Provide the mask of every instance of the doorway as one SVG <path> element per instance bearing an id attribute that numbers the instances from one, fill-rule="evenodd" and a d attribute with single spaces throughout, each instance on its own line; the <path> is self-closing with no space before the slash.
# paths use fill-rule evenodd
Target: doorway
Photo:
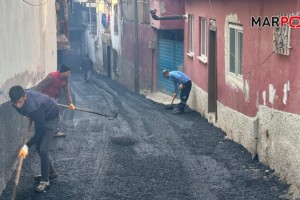
<path id="1" fill-rule="evenodd" d="M 209 25 L 209 41 L 208 70 L 208 112 L 211 113 L 215 113 L 215 118 L 217 121 L 217 59 L 217 37 L 216 21 L 214 20 L 210 20 Z"/>

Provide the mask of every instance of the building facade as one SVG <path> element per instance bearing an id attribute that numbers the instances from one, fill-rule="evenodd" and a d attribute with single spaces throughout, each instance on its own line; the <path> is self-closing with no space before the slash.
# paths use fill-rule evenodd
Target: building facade
<path id="1" fill-rule="evenodd" d="M 108 46 L 108 49 L 103 47 L 103 60 L 104 72 L 107 71 L 108 76 L 118 81 L 131 89 L 135 88 L 137 78 L 139 82 L 139 90 L 154 91 L 161 90 L 165 92 L 169 91 L 170 86 L 163 81 L 160 71 L 164 68 L 177 69 L 183 70 L 183 30 L 184 20 L 177 20 L 176 22 L 153 20 L 150 16 L 150 9 L 157 9 L 159 15 L 180 14 L 184 13 L 184 2 L 179 0 L 175 2 L 167 0 L 150 0 L 138 1 L 138 49 L 137 53 L 138 59 L 138 73 L 136 72 L 135 63 L 135 52 L 134 11 L 134 1 L 128 2 L 123 0 L 116 1 L 107 1 L 100 10 L 106 14 L 106 19 L 109 14 L 109 19 L 110 31 L 105 32 L 101 35 L 102 45 Z M 107 7 L 110 7 L 110 12 L 107 12 Z M 108 59 L 105 51 L 109 52 Z M 99 5 L 102 6 L 101 1 L 98 1 Z"/>
<path id="2" fill-rule="evenodd" d="M 157 64 L 155 77 L 154 77 L 157 81 L 156 85 L 158 90 L 166 93 L 173 94 L 173 86 L 172 82 L 166 79 L 162 75 L 162 70 L 167 69 L 170 71 L 184 71 L 184 10 L 184 1 L 154 0 L 156 1 L 151 1 L 151 12 L 156 14 L 151 14 L 151 18 L 150 22 L 155 31 L 157 37 L 157 41 L 155 45 L 155 52 L 157 55 Z"/>
<path id="3" fill-rule="evenodd" d="M 292 16 L 297 13 L 297 2 L 271 1 L 253 1 L 247 0 L 243 1 L 233 0 L 219 1 L 185 0 L 185 9 L 187 16 L 185 23 L 184 72 L 193 80 L 193 87 L 188 104 L 192 108 L 203 114 L 209 121 L 222 129 L 227 133 L 226 137 L 243 145 L 253 156 L 258 155 L 259 160 L 270 167 L 291 185 L 291 190 L 295 195 L 299 195 L 300 187 L 300 155 L 300 150 L 296 141 L 300 141 L 299 126 L 300 107 L 296 104 L 300 96 L 298 91 L 300 74 L 296 68 L 300 63 L 298 58 L 299 52 L 297 45 L 300 36 L 297 28 L 290 28 L 290 25 L 269 27 L 266 21 L 264 27 L 258 27 L 258 18 L 269 17 L 271 23 L 271 17 Z M 252 19 L 256 19 L 256 23 L 252 23 Z"/>

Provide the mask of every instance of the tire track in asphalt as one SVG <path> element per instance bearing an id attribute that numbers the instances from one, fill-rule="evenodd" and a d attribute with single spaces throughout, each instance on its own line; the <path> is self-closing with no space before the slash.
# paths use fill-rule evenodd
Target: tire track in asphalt
<path id="1" fill-rule="evenodd" d="M 225 199 L 257 199 L 272 200 L 279 199 L 285 188 L 273 177 L 264 172 L 265 168 L 251 160 L 251 156 L 243 147 L 229 140 L 224 140 L 224 133 L 210 124 L 196 112 L 189 111 L 182 115 L 175 115 L 170 111 L 165 110 L 163 105 L 151 102 L 141 95 L 130 91 L 116 82 L 106 78 L 92 80 L 90 84 L 87 84 L 76 74 L 71 77 L 71 87 L 76 99 L 76 106 L 101 112 L 118 111 L 119 115 L 115 120 L 109 120 L 104 117 L 77 111 L 73 112 L 68 110 L 64 111 L 62 125 L 68 137 L 54 140 L 55 145 L 50 151 L 55 153 L 55 164 L 58 168 L 59 177 L 52 182 L 49 192 L 37 195 L 33 193 L 32 175 L 23 172 L 18 197 L 23 200 L 42 199 L 52 199 L 56 200 L 67 199 L 118 200 L 122 199 L 139 200 L 172 200 Z M 33 170 L 39 169 L 37 155 L 33 154 L 24 163 L 26 168 L 30 162 Z M 13 180 L 8 184 L 8 188 L 12 188 Z M 7 197 L 8 189 L 3 196 Z"/>
<path id="2" fill-rule="evenodd" d="M 76 138 L 83 140 L 79 143 L 83 143 L 80 148 L 82 148 L 82 153 L 79 152 L 79 156 L 78 156 L 81 161 L 76 164 L 78 168 L 85 166 L 84 174 L 80 174 L 74 179 L 80 180 L 82 189 L 81 191 L 84 199 L 92 199 L 91 195 L 100 188 L 101 188 L 103 175 L 109 166 L 110 162 L 109 160 L 108 143 L 110 136 L 111 129 L 109 120 L 104 117 L 86 113 L 79 113 L 75 114 L 75 120 L 76 118 L 80 119 L 76 126 L 77 131 L 87 133 L 81 138 Z M 78 107 L 82 105 L 82 107 L 88 109 L 97 111 L 102 113 L 106 113 L 112 105 L 108 102 L 111 102 L 112 98 L 110 95 L 103 94 L 103 91 L 91 84 L 85 85 L 81 89 L 81 84 L 76 82 L 72 87 L 76 91 L 75 94 Z M 101 102 L 99 104 L 94 102 Z M 86 120 L 82 120 L 83 117 Z M 83 128 L 85 130 L 79 130 Z"/>
<path id="3" fill-rule="evenodd" d="M 126 135 L 127 139 L 133 141 L 138 141 L 134 142 L 134 146 L 132 149 L 134 153 L 133 154 L 137 154 L 138 159 L 140 157 L 144 159 L 148 159 L 150 157 L 155 162 L 159 161 L 163 156 L 166 159 L 170 159 L 170 162 L 178 162 L 173 155 L 173 157 L 168 155 L 170 151 L 170 147 L 167 147 L 166 143 L 162 143 L 153 147 L 153 141 L 149 141 L 153 135 L 151 127 L 156 126 L 155 119 L 154 121 L 156 115 L 152 115 L 152 109 L 144 111 L 144 109 L 140 110 L 139 107 L 149 106 L 149 104 L 144 102 L 146 98 L 141 98 L 134 96 L 134 97 L 125 94 L 125 99 L 122 95 L 118 100 L 117 105 L 121 105 L 121 107 L 124 111 L 121 113 L 130 113 L 130 115 L 126 114 L 123 118 L 126 122 L 123 126 L 122 130 L 127 130 L 122 132 L 124 140 L 125 134 L 132 129 L 132 134 Z M 151 116 L 150 121 L 154 120 L 153 123 L 148 124 L 148 119 L 142 115 Z M 129 159 L 127 154 L 127 159 L 132 161 L 137 158 L 131 158 Z M 162 147 L 167 149 L 163 151 L 165 153 L 162 153 Z M 159 126 L 163 126 L 163 124 L 160 124 L 156 127 L 159 128 Z M 161 112 L 155 111 L 158 115 Z M 167 180 L 169 177 L 163 177 Z M 162 117 L 159 121 L 163 121 Z M 146 124 L 143 120 L 147 120 Z M 165 162 L 165 166 L 169 165 Z M 121 160 L 120 156 L 117 157 Z M 174 183 L 176 182 L 170 180 Z M 173 189 L 172 191 L 176 193 Z M 135 111 L 138 110 L 139 112 Z M 154 116 L 154 118 L 151 117 Z M 161 167 L 164 168 L 164 166 Z"/>
<path id="4" fill-rule="evenodd" d="M 149 104 L 145 102 L 144 103 L 145 99 L 137 98 L 136 96 L 132 96 L 126 95 L 128 99 L 127 98 L 126 105 L 122 103 L 123 107 L 126 111 L 131 113 L 130 119 L 126 118 L 127 123 L 130 124 L 134 131 L 137 135 L 135 136 L 139 142 L 134 148 L 134 149 L 138 155 L 144 157 L 150 156 L 154 151 L 154 156 L 169 156 L 181 162 L 187 169 L 191 173 L 188 178 L 191 178 L 193 183 L 201 183 L 201 179 L 207 181 L 207 176 L 203 177 L 205 175 L 200 176 L 202 169 L 197 168 L 199 160 L 202 160 L 190 156 L 188 151 L 180 141 L 182 139 L 171 133 L 175 133 L 175 131 L 171 129 L 167 130 L 161 130 L 161 126 L 162 127 L 167 124 L 161 123 L 157 125 L 157 122 L 164 122 L 163 118 L 159 119 L 155 119 L 150 116 L 159 116 L 162 113 L 156 110 L 153 111 L 149 105 L 149 110 L 144 110 L 144 106 L 148 106 Z M 213 199 L 215 198 L 209 191 L 210 186 L 204 182 L 205 183 L 199 185 L 193 184 L 188 188 L 192 188 L 192 193 L 195 193 L 195 197 L 201 196 L 208 199 Z M 159 143 L 154 147 L 151 143 L 147 142 L 147 138 L 142 134 L 148 132 L 148 135 L 153 135 L 154 131 L 155 136 L 159 138 L 155 143 Z M 176 116 L 172 117 L 173 123 L 178 123 L 182 120 Z M 205 194 L 210 194 L 208 197 L 203 195 L 203 188 L 207 188 Z M 151 118 L 144 118 L 142 119 L 141 115 L 145 115 Z M 220 167 L 215 167 L 217 172 L 220 171 Z M 212 159 L 211 163 L 214 163 L 216 165 L 213 159 Z M 156 127 L 156 131 L 152 130 Z M 210 159 L 206 158 L 205 160 L 207 161 Z M 216 174 L 217 178 L 220 174 Z M 158 133 L 163 132 L 163 135 Z M 198 192 L 202 189 L 201 193 Z M 142 104 L 143 106 L 138 106 Z M 155 152 L 155 147 L 157 149 Z M 156 113 L 155 115 L 152 113 Z"/>
<path id="5" fill-rule="evenodd" d="M 191 190 L 195 197 L 206 199 L 216 199 L 220 196 L 224 196 L 229 187 L 233 193 L 238 193 L 231 184 L 232 180 L 229 178 L 233 175 L 228 170 L 231 166 L 228 168 L 218 159 L 214 159 L 215 155 L 213 157 L 205 155 L 194 155 L 188 152 L 190 147 L 182 148 L 183 143 L 187 143 L 184 139 L 180 139 L 181 135 L 173 140 L 169 141 L 173 137 L 172 133 L 165 138 L 158 136 L 163 143 L 171 143 L 170 147 L 174 147 L 175 150 L 180 149 L 173 154 L 177 154 L 185 165 L 190 174 L 189 176 L 193 183 L 198 183 L 191 186 Z M 137 110 L 134 115 L 128 123 L 134 125 L 134 122 L 140 126 L 134 130 L 137 132 L 148 132 L 148 136 L 154 132 L 158 132 L 162 130 L 155 131 L 152 127 L 161 127 L 161 125 L 157 125 L 157 123 L 150 123 L 153 118 L 148 120 L 144 118 L 144 122 L 138 122 L 142 119 L 137 116 L 151 111 L 142 110 L 138 113 L 139 108 L 149 107 L 150 110 L 153 105 L 149 105 L 139 96 L 131 96 L 127 95 L 129 99 L 137 101 L 130 106 L 130 102 L 125 106 L 130 107 L 126 110 Z M 187 121 L 181 125 L 182 118 L 172 114 L 167 116 L 163 113 L 164 117 L 160 119 L 156 121 L 163 121 L 167 119 L 168 123 L 166 124 L 176 128 L 178 130 L 182 130 L 181 134 L 186 134 L 190 131 L 192 131 L 193 123 L 189 123 Z M 134 146 L 136 151 L 137 147 L 142 147 L 144 153 L 149 154 L 149 151 L 155 152 L 155 156 L 162 152 L 162 149 L 155 151 L 153 145 L 146 143 L 140 141 L 138 145 Z M 205 127 L 203 132 L 207 131 L 213 132 L 211 126 L 208 131 Z M 155 145 L 158 147 L 165 146 L 164 144 L 160 145 Z M 156 106 L 155 109 L 152 113 L 157 113 Z M 135 105 L 139 105 L 142 104 L 142 106 L 138 107 Z M 202 124 L 207 123 L 206 119 Z M 152 118 L 149 114 L 146 116 Z M 172 132 L 177 133 L 174 129 Z M 184 115 L 188 115 L 191 113 L 187 113 Z M 159 111 L 157 115 L 161 114 Z M 192 128 L 185 128 L 190 127 Z"/>

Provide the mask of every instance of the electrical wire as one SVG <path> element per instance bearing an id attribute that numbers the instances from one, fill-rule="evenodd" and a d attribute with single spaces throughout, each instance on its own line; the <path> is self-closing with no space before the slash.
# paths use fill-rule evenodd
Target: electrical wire
<path id="1" fill-rule="evenodd" d="M 118 3 L 115 3 L 115 5 L 118 4 L 127 4 L 125 3 L 129 4 L 127 3 L 132 3 L 135 1 L 133 0 L 128 0 L 126 1 L 122 1 Z M 96 3 L 90 3 L 93 4 L 97 4 L 98 5 L 103 4 L 107 5 L 105 4 L 111 4 L 113 3 L 103 2 L 98 2 Z M 137 1 L 137 3 L 139 3 L 150 4 L 145 0 L 140 0 L 142 1 Z M 81 2 L 84 3 L 88 4 L 90 2 Z"/>
<path id="2" fill-rule="evenodd" d="M 265 60 L 264 62 L 256 64 L 243 66 L 241 62 L 242 67 L 247 67 L 260 66 L 266 63 L 269 59 L 276 51 L 277 50 L 273 50 L 268 56 Z"/>
<path id="3" fill-rule="evenodd" d="M 46 0 L 42 3 L 38 4 L 34 4 L 27 2 L 29 1 L 23 0 L 22 1 L 31 6 L 41 6 L 45 5 L 48 1 L 49 0 Z"/>
<path id="4" fill-rule="evenodd" d="M 246 67 L 251 67 L 260 66 L 266 63 L 273 54 L 276 53 L 277 50 L 281 48 L 279 47 L 276 48 L 276 49 L 271 52 L 263 62 L 256 64 L 247 65 L 243 65 L 241 61 L 239 59 L 238 61 L 239 65 L 240 63 L 243 68 Z M 236 57 L 233 53 L 229 53 L 229 51 L 224 51 L 226 52 L 233 56 L 235 59 Z"/>

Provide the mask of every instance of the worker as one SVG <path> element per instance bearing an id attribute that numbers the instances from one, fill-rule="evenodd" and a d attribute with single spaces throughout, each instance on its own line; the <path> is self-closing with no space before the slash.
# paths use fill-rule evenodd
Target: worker
<path id="1" fill-rule="evenodd" d="M 88 83 L 90 78 L 92 69 L 94 65 L 93 61 L 90 58 L 88 54 L 86 54 L 82 61 L 80 68 L 80 70 L 83 70 L 84 78 L 85 82 L 87 82 Z"/>
<path id="2" fill-rule="evenodd" d="M 174 109 L 174 113 L 177 114 L 179 114 L 184 113 L 184 109 L 186 105 L 187 100 L 188 100 L 192 85 L 192 84 L 190 80 L 187 75 L 180 71 L 171 71 L 169 72 L 168 70 L 164 69 L 162 73 L 162 75 L 166 78 L 167 78 L 171 79 L 174 85 L 174 90 L 173 97 L 175 98 L 177 94 L 178 88 L 179 86 L 180 94 L 180 100 L 181 100 L 177 108 Z"/>
<path id="3" fill-rule="evenodd" d="M 21 149 L 18 156 L 21 157 L 26 158 L 28 154 L 28 149 L 34 145 L 35 145 L 40 157 L 41 171 L 41 175 L 39 183 L 35 188 L 35 192 L 43 192 L 50 186 L 49 179 L 49 174 L 56 174 L 49 156 L 49 147 L 55 133 L 57 129 L 59 122 L 59 109 L 55 101 L 48 96 L 37 91 L 28 90 L 24 90 L 21 86 L 17 85 L 10 88 L 9 95 L 14 107 L 20 114 L 31 118 L 34 123 L 35 127 L 35 134 L 30 139 Z"/>
<path id="4" fill-rule="evenodd" d="M 35 86 L 35 90 L 39 91 L 47 95 L 52 98 L 53 98 L 57 101 L 60 95 L 62 90 L 71 110 L 75 110 L 75 107 L 72 101 L 69 85 L 69 80 L 68 80 L 71 75 L 71 71 L 69 67 L 67 65 L 63 64 L 62 64 L 59 70 L 51 73 L 47 75 L 44 79 Z M 65 134 L 58 129 L 55 135 L 55 137 L 62 137 L 66 136 Z"/>

